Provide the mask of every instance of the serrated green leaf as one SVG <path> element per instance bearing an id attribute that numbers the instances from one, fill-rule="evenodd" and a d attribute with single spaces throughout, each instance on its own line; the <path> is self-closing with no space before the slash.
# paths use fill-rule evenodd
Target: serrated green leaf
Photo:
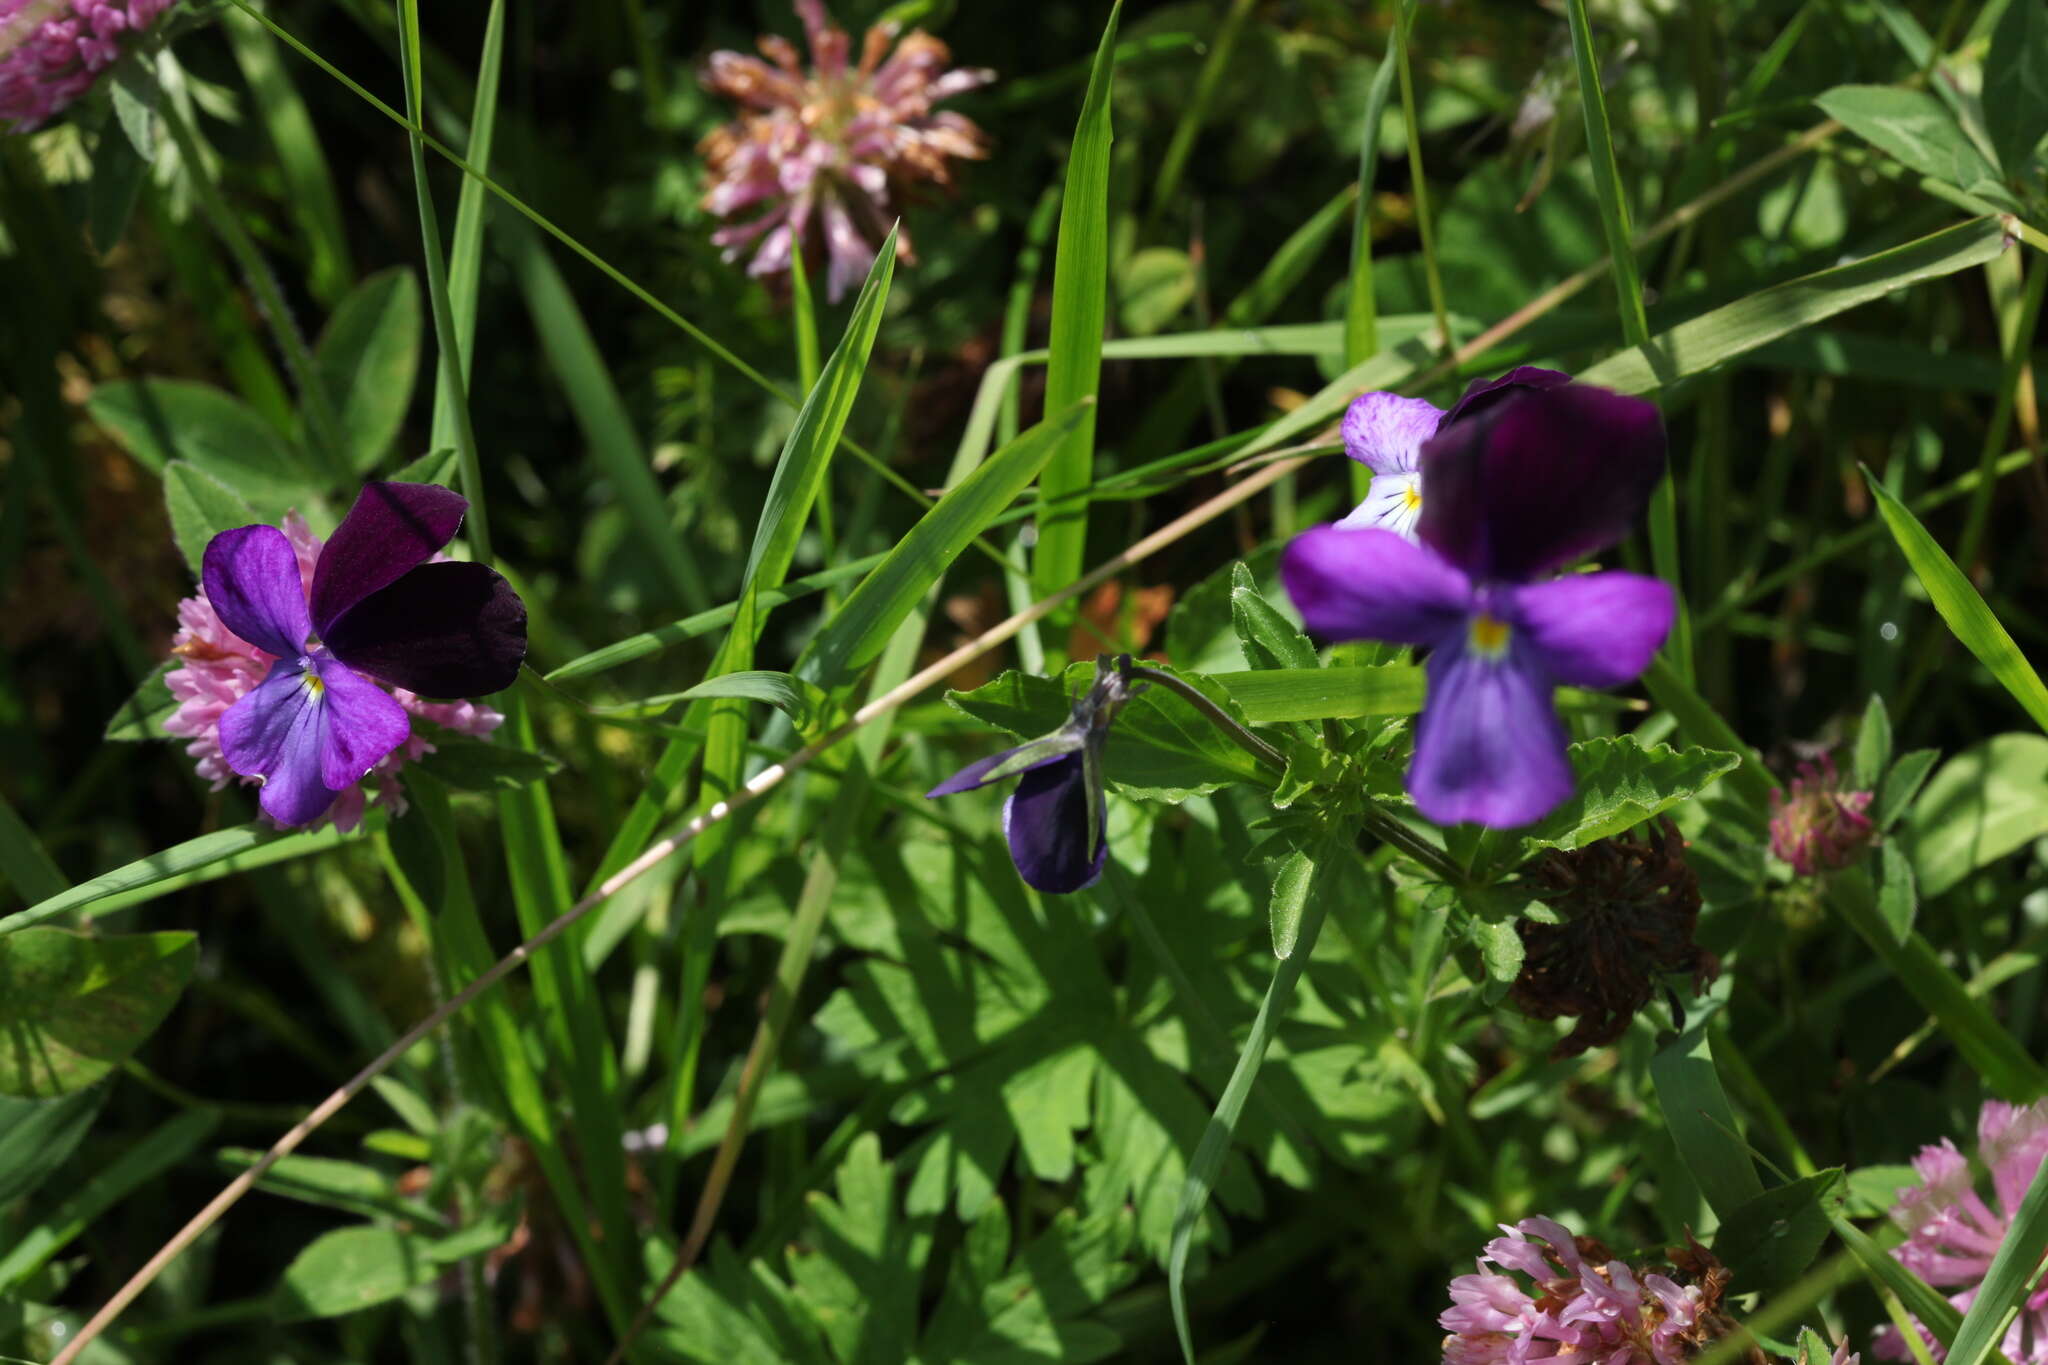
<path id="1" fill-rule="evenodd" d="M 2004 175 L 2010 180 L 2021 179 L 2031 168 L 2033 156 L 2048 128 L 2048 6 L 2020 0 L 2010 0 L 1997 26 L 1984 64 L 1982 107 L 1986 129 Z"/>
<path id="2" fill-rule="evenodd" d="M 1923 897 L 1938 897 L 1980 867 L 2004 857 L 2048 832 L 2048 738 L 2022 733 L 1996 736 L 1957 755 L 1942 766 L 1914 803 L 1897 835 L 1911 858 Z"/>
<path id="3" fill-rule="evenodd" d="M 175 1003 L 196 965 L 196 938 L 189 932 L 95 937 L 52 928 L 31 928 L 0 940 L 0 1094 L 38 1099 L 67 1094 L 100 1080 L 147 1039 Z"/>
<path id="4" fill-rule="evenodd" d="M 1625 831 L 1660 814 L 1701 791 L 1740 764 L 1737 754 L 1693 747 L 1680 751 L 1661 745 L 1644 746 L 1631 735 L 1580 740 L 1569 748 L 1574 777 L 1574 794 L 1538 823 L 1522 831 L 1489 831 L 1482 841 L 1481 864 L 1498 869 L 1510 867 L 1541 849 L 1573 850 Z"/>
<path id="5" fill-rule="evenodd" d="M 362 475 L 375 469 L 402 426 L 416 383 L 423 328 L 419 284 L 410 268 L 398 265 L 369 276 L 341 300 L 314 350 L 314 371 L 340 421 L 350 467 Z"/>
<path id="6" fill-rule="evenodd" d="M 1733 1293 L 1773 1292 L 1784 1288 L 1810 1270 L 1831 1229 L 1831 1219 L 1842 1211 L 1846 1190 L 1842 1168 L 1831 1168 L 1771 1189 L 1736 1207 L 1723 1218 L 1713 1246 L 1715 1257 L 1736 1272 L 1730 1288 Z"/>
<path id="7" fill-rule="evenodd" d="M 165 683 L 165 676 L 172 666 L 168 662 L 157 667 L 139 684 L 135 692 L 111 716 L 103 733 L 103 740 L 119 742 L 135 742 L 167 738 L 162 728 L 163 721 L 176 711 L 179 703 Z"/>
<path id="8" fill-rule="evenodd" d="M 2048 687 L 1971 584 L 1913 514 L 1867 469 L 1864 476 L 1892 535 L 1949 628 L 1982 663 L 2044 731 L 2048 731 Z"/>
<path id="9" fill-rule="evenodd" d="M 1233 566 L 1230 600 L 1233 624 L 1247 660 L 1255 670 L 1314 670 L 1320 668 L 1316 651 L 1309 639 L 1261 595 L 1247 566 L 1240 562 Z"/>
<path id="10" fill-rule="evenodd" d="M 433 735 L 434 751 L 418 761 L 419 766 L 450 786 L 473 792 L 515 790 L 537 782 L 545 782 L 561 769 L 559 761 L 539 752 L 446 733 Z"/>
<path id="11" fill-rule="evenodd" d="M 162 470 L 165 502 L 175 542 L 196 578 L 201 573 L 204 550 L 213 537 L 224 531 L 256 524 L 260 519 L 245 500 L 213 476 L 185 460 L 173 460 Z"/>
<path id="12" fill-rule="evenodd" d="M 1825 92 L 1814 101 L 1825 113 L 1911 169 L 1962 190 L 1999 176 L 1997 171 L 1962 131 L 1949 111 L 1933 94 L 1887 86 L 1844 85 Z"/>
<path id="13" fill-rule="evenodd" d="M 1858 735 L 1853 770 L 1855 784 L 1859 789 L 1875 791 L 1890 766 L 1892 743 L 1892 729 L 1889 716 L 1881 695 L 1873 693 L 1866 707 Z"/>
<path id="14" fill-rule="evenodd" d="M 1490 920 L 1475 914 L 1466 919 L 1465 930 L 1479 953 L 1483 967 L 1489 1003 L 1498 1002 L 1520 974 L 1525 958 L 1525 945 L 1513 921 Z"/>
<path id="15" fill-rule="evenodd" d="M 86 403 L 87 410 L 131 455 L 160 476 L 173 460 L 186 460 L 248 500 L 267 521 L 307 498 L 311 488 L 301 454 L 285 436 L 242 402 L 211 386 L 183 380 L 147 379 L 100 384 Z"/>
<path id="16" fill-rule="evenodd" d="M 1349 668 L 1267 669 L 1211 675 L 1211 681 L 1228 693 L 1250 725 L 1268 725 L 1288 722 L 1407 715 L 1419 713 L 1425 696 L 1424 670 L 1418 665 L 1391 664 Z"/>
<path id="17" fill-rule="evenodd" d="M 1133 798 L 1179 802 L 1235 782 L 1267 782 L 1270 777 L 1254 758 L 1229 740 L 1189 704 L 1165 688 L 1153 686 L 1128 702 L 1109 734 L 1103 758 L 1103 775 L 1113 786 Z M 1058 680 L 1011 671 L 970 692 L 948 692 L 947 701 L 961 711 L 1024 739 L 1047 734 L 1065 722 L 1071 711 L 1071 700 L 1095 675 L 1094 663 L 1076 663 Z M 1196 674 L 1179 673 L 1233 715 L 1235 703 L 1212 681 Z"/>

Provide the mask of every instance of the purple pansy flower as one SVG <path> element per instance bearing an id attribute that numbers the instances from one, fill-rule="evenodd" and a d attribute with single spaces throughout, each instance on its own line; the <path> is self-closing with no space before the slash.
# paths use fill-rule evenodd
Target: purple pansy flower
<path id="1" fill-rule="evenodd" d="M 1502 829 L 1532 823 L 1563 801 L 1573 789 L 1565 732 L 1551 702 L 1555 686 L 1610 687 L 1636 678 L 1661 646 L 1676 614 L 1673 590 L 1659 580 L 1616 571 L 1547 579 L 1557 569 L 1619 541 L 1642 510 L 1663 469 L 1666 444 L 1656 406 L 1526 366 L 1494 382 L 1473 384 L 1418 453 L 1425 494 L 1413 544 L 1380 527 L 1319 526 L 1292 541 L 1282 559 L 1283 580 L 1310 630 L 1333 640 L 1374 639 L 1427 648 L 1428 699 L 1417 724 L 1407 787 L 1419 811 L 1441 825 L 1468 821 Z"/>
<path id="2" fill-rule="evenodd" d="M 1095 883 L 1106 862 L 1106 800 L 1100 760 L 1111 724 L 1137 688 L 1104 656 L 1090 690 L 1073 704 L 1070 720 L 1056 731 L 973 763 L 926 793 L 933 798 L 969 791 L 1013 776 L 1020 780 L 1003 807 L 1003 825 L 1013 860 L 1024 882 L 1043 892 L 1065 895 Z"/>
<path id="3" fill-rule="evenodd" d="M 219 720 L 220 752 L 233 773 L 263 778 L 259 806 L 282 825 L 307 825 L 411 734 L 409 714 L 377 681 L 435 698 L 476 696 L 500 690 L 514 681 L 525 652 L 525 608 L 506 580 L 484 564 L 428 560 L 454 536 L 468 505 L 465 498 L 437 485 L 372 482 L 320 552 L 308 599 L 292 544 L 276 526 L 254 525 L 223 532 L 209 542 L 201 565 L 204 595 L 233 634 L 278 657 L 261 683 L 226 710 Z"/>

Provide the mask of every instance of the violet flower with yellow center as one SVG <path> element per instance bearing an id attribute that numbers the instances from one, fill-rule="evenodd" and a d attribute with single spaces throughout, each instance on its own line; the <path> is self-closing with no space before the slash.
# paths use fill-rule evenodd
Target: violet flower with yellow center
<path id="1" fill-rule="evenodd" d="M 432 559 L 458 529 L 468 503 L 459 495 L 433 484 L 370 483 L 319 555 L 308 583 L 292 540 L 275 526 L 253 525 L 215 535 L 203 555 L 202 582 L 207 603 L 227 633 L 273 658 L 263 676 L 213 719 L 218 755 L 231 773 L 261 779 L 260 809 L 281 825 L 305 825 L 317 819 L 412 735 L 411 712 L 388 688 L 435 699 L 472 697 L 501 690 L 515 679 L 525 651 L 525 608 L 503 577 L 482 564 Z"/>
<path id="2" fill-rule="evenodd" d="M 1422 498 L 1412 543 L 1384 524 L 1320 526 L 1294 539 L 1282 558 L 1282 578 L 1310 630 L 1331 641 L 1370 639 L 1427 648 L 1428 697 L 1417 723 L 1407 788 L 1419 811 L 1432 821 L 1509 828 L 1537 821 L 1571 794 L 1565 731 L 1551 701 L 1555 686 L 1612 687 L 1639 677 L 1663 642 L 1675 617 L 1675 594 L 1659 580 L 1618 571 L 1550 578 L 1558 570 L 1625 537 L 1664 470 L 1665 435 L 1654 404 L 1573 382 L 1565 374 L 1523 367 L 1496 381 L 1474 384 L 1417 451 Z M 1412 432 L 1421 424 L 1412 410 L 1388 425 Z"/>
<path id="3" fill-rule="evenodd" d="M 702 205 L 720 218 L 760 207 L 755 219 L 720 229 L 712 238 L 730 262 L 758 240 L 747 273 L 775 277 L 789 270 L 794 252 L 822 246 L 827 294 L 835 302 L 865 278 L 907 191 L 920 182 L 949 186 L 949 158 L 980 159 L 987 144 L 978 126 L 957 113 L 935 110 L 936 104 L 995 79 L 988 69 L 949 68 L 950 52 L 940 39 L 916 29 L 896 41 L 895 25 L 876 25 L 865 34 L 858 62 L 849 62 L 849 34 L 833 24 L 821 0 L 794 0 L 811 48 L 812 67 L 804 69 L 792 44 L 771 34 L 758 40 L 767 61 L 726 50 L 712 54 L 701 77 L 706 87 L 747 107 L 738 119 L 711 132 L 699 146 L 714 182 Z M 899 229 L 896 254 L 905 263 L 914 261 L 909 233 Z"/>

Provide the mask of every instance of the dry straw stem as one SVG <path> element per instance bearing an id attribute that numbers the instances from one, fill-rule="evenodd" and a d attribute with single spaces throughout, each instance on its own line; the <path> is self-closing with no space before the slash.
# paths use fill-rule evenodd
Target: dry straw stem
<path id="1" fill-rule="evenodd" d="M 417 1044 L 603 902 L 685 846 L 704 831 L 766 793 L 877 718 L 890 713 L 1055 610 L 1191 532 L 1308 463 L 1305 457 L 1266 467 L 1144 537 L 1064 589 L 1042 598 L 868 703 L 841 726 L 749 779 L 733 796 L 680 825 L 419 1022 L 276 1141 L 260 1159 L 232 1181 L 167 1242 L 87 1322 L 51 1365 L 69 1365 L 183 1252 L 281 1160 Z"/>

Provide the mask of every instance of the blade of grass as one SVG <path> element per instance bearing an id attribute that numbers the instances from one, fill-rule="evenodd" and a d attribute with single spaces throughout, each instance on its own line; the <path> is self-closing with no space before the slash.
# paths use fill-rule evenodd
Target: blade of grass
<path id="1" fill-rule="evenodd" d="M 1657 1053 L 1651 1064 L 1651 1074 L 1667 1128 L 1690 1175 L 1716 1214 L 1724 1219 L 1744 1203 L 1765 1193 L 1715 1066 L 1705 1017 Z"/>
<path id="2" fill-rule="evenodd" d="M 0 795 L 0 873 L 23 901 L 32 904 L 43 902 L 62 895 L 69 887 L 68 881 L 50 858 L 39 840 L 4 797 Z"/>
<path id="3" fill-rule="evenodd" d="M 2048 731 L 2048 687 L 1972 585 L 1913 514 L 1866 468 L 1864 481 L 1871 490 L 1887 528 L 1950 629 L 2044 731 Z"/>
<path id="4" fill-rule="evenodd" d="M 1410 188 L 1421 249 L 1427 293 L 1437 322 L 1438 346 L 1447 352 L 1455 345 L 1442 284 L 1421 148 L 1421 136 L 1411 68 L 1410 40 L 1419 0 L 1403 0 L 1395 26 L 1393 53 L 1399 82 L 1410 173 Z"/>
<path id="5" fill-rule="evenodd" d="M 1210 106 L 1241 31 L 1252 10 L 1254 0 L 1233 0 L 1209 45 L 1208 51 L 1174 128 L 1153 185 L 1148 223 L 1155 228 L 1170 201 L 1176 193 L 1189 156 L 1203 127 Z M 1149 238 L 1153 234 L 1149 230 L 1142 235 Z"/>
<path id="6" fill-rule="evenodd" d="M 1107 305 L 1108 253 L 1108 189 L 1112 135 L 1110 98 L 1121 0 L 1115 1 L 1095 58 L 1070 151 L 1054 261 L 1051 327 L 1045 406 L 1050 413 L 1061 411 L 1098 393 Z M 1041 518 L 1031 580 L 1040 596 L 1054 591 L 1077 577 L 1085 560 L 1088 516 L 1087 503 L 1079 501 Z M 1087 489 L 1093 474 L 1095 414 L 1091 407 L 1046 466 L 1039 485 L 1048 501 Z"/>
<path id="7" fill-rule="evenodd" d="M 1346 368 L 1357 366 L 1378 351 L 1376 295 L 1372 271 L 1371 208 L 1379 161 L 1379 132 L 1397 64 L 1392 46 L 1377 65 L 1359 128 L 1358 196 L 1353 215 L 1350 270 L 1347 278 L 1344 357 Z M 1370 478 L 1369 468 L 1365 473 L 1367 483 Z"/>
<path id="8" fill-rule="evenodd" d="M 2021 1307 L 2040 1268 L 2044 1249 L 2048 1249 L 2048 1162 L 2038 1167 L 1967 1312 L 1958 1329 L 1947 1358 L 1949 1365 L 1981 1365 L 1990 1357 L 2003 1337 L 2011 1314 Z M 1996 1164 L 1998 1156 L 1985 1153 L 1986 1164 Z"/>
<path id="9" fill-rule="evenodd" d="M 454 320 L 454 331 L 465 387 L 460 395 L 436 387 L 429 448 L 435 450 L 456 448 L 456 400 L 465 397 L 474 369 L 474 340 L 488 202 L 483 181 L 466 175 L 462 182 L 448 264 L 447 292 Z M 503 0 L 492 0 L 486 21 L 467 150 L 468 161 L 481 169 L 490 166 L 504 45 Z"/>

